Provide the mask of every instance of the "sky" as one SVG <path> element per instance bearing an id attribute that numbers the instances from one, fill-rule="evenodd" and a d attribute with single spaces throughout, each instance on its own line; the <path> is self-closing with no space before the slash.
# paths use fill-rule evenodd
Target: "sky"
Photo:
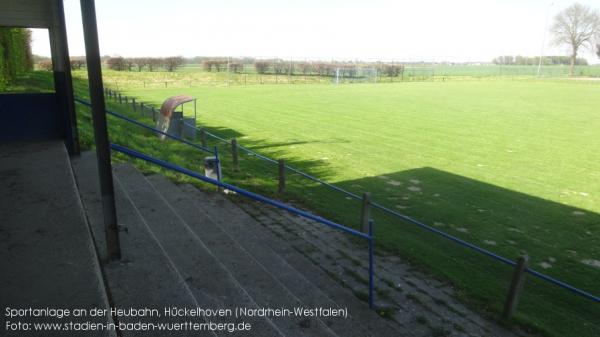
<path id="1" fill-rule="evenodd" d="M 97 16 L 101 53 L 105 55 L 131 57 L 150 56 L 244 56 L 292 59 L 416 61 L 487 62 L 500 55 L 568 55 L 568 48 L 552 46 L 552 37 L 548 30 L 555 14 L 572 4 L 573 0 L 455 0 L 451 1 L 433 0 L 404 1 L 398 0 L 254 0 L 250 1 L 234 0 L 96 0 Z M 70 55 L 85 55 L 79 0 L 64 0 Z M 50 56 L 47 30 L 35 30 L 33 36 L 33 54 Z M 580 54 L 594 64 L 600 62 L 590 50 Z M 582 0 L 578 2 L 600 9 L 599 0 Z"/>

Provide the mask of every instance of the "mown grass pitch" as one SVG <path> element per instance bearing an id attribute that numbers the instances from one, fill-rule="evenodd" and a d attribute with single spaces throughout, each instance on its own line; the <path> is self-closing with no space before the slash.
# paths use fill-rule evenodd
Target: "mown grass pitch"
<path id="1" fill-rule="evenodd" d="M 377 201 L 456 236 L 512 259 L 522 254 L 530 254 L 533 268 L 597 294 L 600 277 L 600 117 L 600 83 L 568 81 L 503 80 L 339 85 L 279 85 L 182 88 L 125 88 L 124 93 L 158 106 L 166 97 L 183 93 L 198 97 L 199 124 L 228 137 L 236 136 L 240 143 L 270 156 L 287 159 L 289 163 L 354 192 L 370 191 Z M 380 245 L 403 256 L 433 273 L 454 283 L 465 298 L 485 310 L 500 311 L 511 270 L 494 261 L 417 228 L 374 212 L 377 239 Z M 529 277 L 519 311 L 519 320 L 555 336 L 592 336 L 600 332 L 598 304 Z M 357 226 L 359 204 L 320 187 L 297 180 L 292 181 L 288 197 L 348 225 Z M 227 179 L 246 186 L 274 188 L 276 167 L 268 176 L 256 171 L 269 169 L 268 165 L 258 164 L 249 157 L 242 160 L 242 174 L 224 174 Z"/>

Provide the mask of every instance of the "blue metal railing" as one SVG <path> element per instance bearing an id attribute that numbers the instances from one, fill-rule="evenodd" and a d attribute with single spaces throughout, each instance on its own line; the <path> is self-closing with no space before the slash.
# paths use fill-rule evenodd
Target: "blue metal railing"
<path id="1" fill-rule="evenodd" d="M 373 309 L 374 301 L 374 241 L 372 219 L 369 223 L 369 232 L 366 234 L 356 230 L 321 217 L 274 200 L 258 194 L 221 181 L 210 178 L 188 169 L 150 156 L 117 144 L 111 144 L 111 149 L 124 154 L 155 164 L 164 168 L 172 170 L 231 191 L 257 201 L 282 209 L 286 211 L 347 233 L 368 240 L 369 246 L 369 306 Z"/>
<path id="2" fill-rule="evenodd" d="M 370 201 L 370 205 L 390 215 L 417 226 L 454 242 L 462 246 L 501 262 L 512 267 L 516 266 L 516 262 L 452 235 L 431 226 L 425 224 L 409 216 L 400 213 L 374 201 Z M 591 300 L 595 302 L 600 302 L 600 297 L 594 295 L 571 285 L 530 268 L 526 268 L 526 272 L 542 280 L 563 288 L 583 297 Z M 310 180 L 332 189 L 356 200 L 362 200 L 361 196 L 329 183 L 322 180 L 288 165 L 285 165 L 285 168 Z M 252 150 L 238 144 L 238 148 L 245 152 L 271 163 L 277 164 L 278 161 L 260 154 Z M 206 134 L 225 143 L 230 142 L 223 138 L 204 130 Z M 185 123 L 186 126 L 201 130 L 195 126 Z"/>

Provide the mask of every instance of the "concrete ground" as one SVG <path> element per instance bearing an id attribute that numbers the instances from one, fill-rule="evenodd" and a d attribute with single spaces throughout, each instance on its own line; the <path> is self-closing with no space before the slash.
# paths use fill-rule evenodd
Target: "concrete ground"
<path id="1" fill-rule="evenodd" d="M 7 308 L 48 308 L 52 309 L 107 308 L 108 302 L 105 294 L 103 281 L 89 229 L 79 197 L 66 149 L 62 141 L 28 143 L 8 143 L 0 145 L 0 304 L 3 310 Z M 6 321 L 15 323 L 58 322 L 53 318 L 5 317 Z M 59 332 L 29 331 L 26 336 L 52 336 L 65 335 Z M 11 331 L 1 327 L 0 335 L 20 335 L 23 331 Z M 110 317 L 90 319 L 95 322 L 106 323 L 112 321 Z M 88 336 L 112 336 L 107 332 L 89 332 Z M 80 322 L 90 320 L 73 318 L 68 321 Z"/>

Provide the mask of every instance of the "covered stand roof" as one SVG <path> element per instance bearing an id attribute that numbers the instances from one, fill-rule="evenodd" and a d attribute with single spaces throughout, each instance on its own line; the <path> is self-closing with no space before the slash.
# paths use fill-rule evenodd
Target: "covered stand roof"
<path id="1" fill-rule="evenodd" d="M 174 96 L 169 98 L 164 101 L 162 105 L 160 110 L 162 115 L 167 118 L 170 118 L 173 112 L 176 108 L 178 106 L 188 102 L 194 101 L 197 99 L 193 97 L 186 95 L 177 95 L 179 96 Z"/>

